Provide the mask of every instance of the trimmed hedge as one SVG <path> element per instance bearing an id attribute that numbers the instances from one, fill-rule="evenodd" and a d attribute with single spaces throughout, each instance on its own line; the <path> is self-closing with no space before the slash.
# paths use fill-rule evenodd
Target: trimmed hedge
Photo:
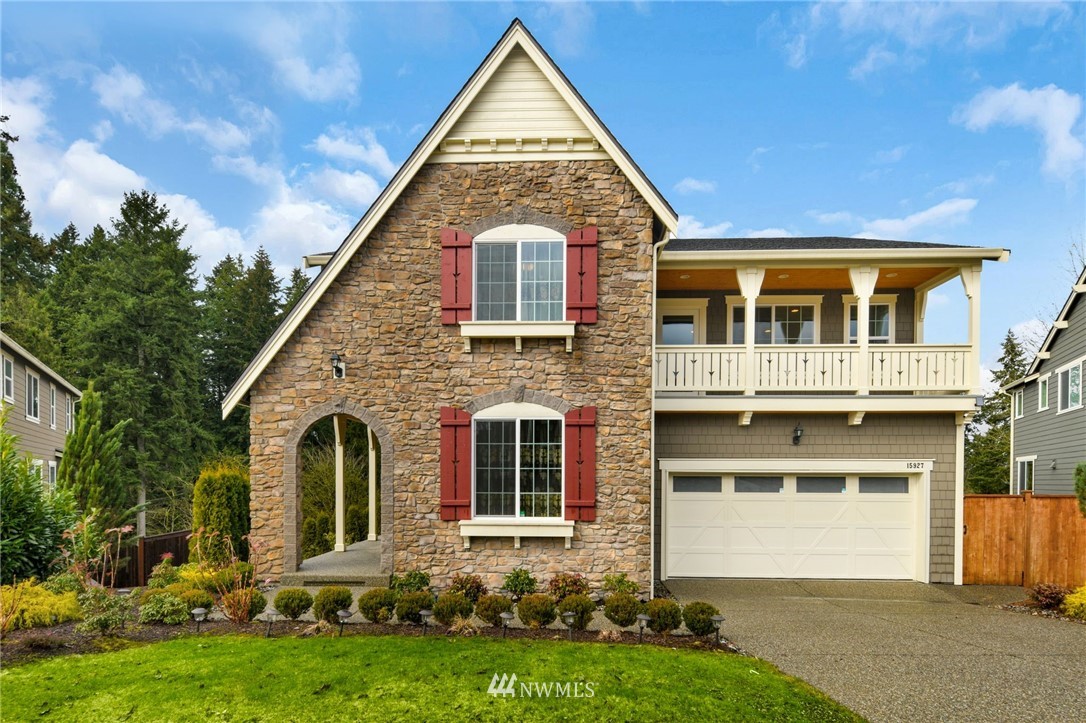
<path id="1" fill-rule="evenodd" d="M 275 609 L 290 620 L 296 620 L 306 613 L 313 605 L 313 596 L 307 591 L 301 588 L 284 588 L 277 593 L 274 602 Z"/>
<path id="2" fill-rule="evenodd" d="M 569 612 L 573 612 L 575 616 L 571 627 L 575 630 L 580 631 L 586 630 L 591 621 L 596 610 L 596 604 L 585 594 L 573 594 L 565 597 L 558 603 L 558 611 L 560 615 Z"/>
<path id="3" fill-rule="evenodd" d="M 695 601 L 690 603 L 683 609 L 682 613 L 684 624 L 691 633 L 697 636 L 707 636 L 714 633 L 716 628 L 711 618 L 719 614 L 719 609 L 706 602 Z"/>
<path id="4" fill-rule="evenodd" d="M 190 559 L 218 564 L 230 560 L 229 547 L 224 539 L 228 537 L 238 558 L 244 559 L 248 557 L 246 537 L 250 530 L 250 484 L 248 467 L 240 459 L 226 458 L 207 465 L 202 470 L 193 490 L 193 512 L 192 529 L 197 532 L 190 541 Z"/>
<path id="5" fill-rule="evenodd" d="M 421 624 L 422 620 L 421 615 L 421 610 L 427 609 L 431 609 L 434 603 L 434 599 L 430 593 L 425 591 L 418 591 L 405 593 L 399 600 L 396 607 L 396 614 L 398 619 L 402 622 L 409 622 L 417 624 Z"/>
<path id="6" fill-rule="evenodd" d="M 537 593 L 524 596 L 517 605 L 517 610 L 520 620 L 528 627 L 534 629 L 544 628 L 553 623 L 557 616 L 557 603 L 551 595 Z"/>
<path id="7" fill-rule="evenodd" d="M 335 624 L 339 622 L 337 611 L 345 609 L 349 609 L 352 603 L 352 594 L 348 588 L 341 586 L 327 586 L 321 588 L 314 599 L 312 607 L 313 614 L 316 619 Z"/>
<path id="8" fill-rule="evenodd" d="M 636 616 L 642 612 L 644 605 L 632 594 L 624 592 L 618 592 L 609 596 L 605 601 L 604 612 L 606 618 L 614 624 L 623 628 L 633 626 L 636 622 Z"/>
<path id="9" fill-rule="evenodd" d="M 442 625 L 451 625 L 456 618 L 470 619 L 474 611 L 474 605 L 465 595 L 455 592 L 448 592 L 439 596 L 433 606 L 433 617 Z"/>
<path id="10" fill-rule="evenodd" d="M 481 597 L 476 604 L 475 613 L 480 619 L 494 627 L 500 627 L 502 624 L 501 612 L 513 612 L 513 605 L 512 601 L 504 596 L 495 594 L 489 594 Z"/>
<path id="11" fill-rule="evenodd" d="M 682 610 L 677 602 L 663 598 L 656 598 L 648 602 L 645 613 L 649 615 L 648 627 L 654 632 L 665 635 L 673 630 L 677 629 L 683 624 Z"/>
<path id="12" fill-rule="evenodd" d="M 390 620 L 396 609 L 398 598 L 397 594 L 389 588 L 379 587 L 367 591 L 358 598 L 358 609 L 365 619 L 373 623 L 384 623 Z"/>

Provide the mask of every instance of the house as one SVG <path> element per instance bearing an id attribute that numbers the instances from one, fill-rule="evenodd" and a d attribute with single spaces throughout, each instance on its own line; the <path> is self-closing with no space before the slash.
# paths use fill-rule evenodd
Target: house
<path id="1" fill-rule="evenodd" d="M 224 415 L 246 400 L 250 408 L 253 535 L 268 549 L 261 572 L 277 577 L 300 569 L 299 444 L 309 426 L 326 417 L 367 424 L 382 474 L 369 485 L 382 507 L 379 566 L 384 573 L 426 568 L 439 586 L 456 572 L 482 574 L 492 584 L 522 565 L 543 578 L 558 571 L 583 572 L 597 586 L 605 574 L 624 572 L 645 587 L 668 577 L 780 577 L 891 578 L 960 583 L 964 425 L 977 408 L 981 264 L 1008 257 L 1003 249 L 852 239 L 676 239 L 677 214 L 523 25 L 515 21 L 336 252 L 310 257 L 323 271 L 224 398 Z M 970 301 L 967 345 L 923 344 L 928 291 L 959 276 Z"/>
<path id="2" fill-rule="evenodd" d="M 1076 466 L 1086 461 L 1086 411 L 1084 407 L 1083 378 L 1086 373 L 1086 268 L 1084 268 L 1024 377 L 1002 388 L 1012 399 L 1010 493 L 1014 495 L 1031 489 L 1036 495 L 1075 494 L 1073 474 Z"/>
<path id="3" fill-rule="evenodd" d="M 7 431 L 17 436 L 19 450 L 30 456 L 45 482 L 51 486 L 55 484 L 60 460 L 63 455 L 67 431 L 73 430 L 75 417 L 75 403 L 82 397 L 79 389 L 55 372 L 5 333 L 0 332 L 0 356 L 2 360 L 2 402 L 10 408 L 6 422 Z"/>

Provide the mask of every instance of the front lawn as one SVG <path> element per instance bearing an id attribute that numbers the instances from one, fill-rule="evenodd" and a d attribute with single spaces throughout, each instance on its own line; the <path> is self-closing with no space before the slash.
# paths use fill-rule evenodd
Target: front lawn
<path id="1" fill-rule="evenodd" d="M 750 720 L 855 721 L 859 718 L 802 682 L 784 675 L 767 663 L 733 654 L 643 646 L 568 643 L 557 641 L 430 637 L 261 638 L 196 636 L 112 653 L 64 657 L 11 668 L 0 673 L 4 720 L 233 720 L 258 721 L 397 720 Z M 550 698 L 523 697 L 520 684 L 570 683 L 568 690 L 593 697 L 557 697 L 554 687 Z M 486 692 L 495 674 L 517 674 L 516 697 L 493 697 Z"/>

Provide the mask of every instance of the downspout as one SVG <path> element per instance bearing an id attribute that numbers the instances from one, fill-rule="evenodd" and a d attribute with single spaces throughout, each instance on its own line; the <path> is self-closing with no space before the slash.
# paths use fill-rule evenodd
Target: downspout
<path id="1" fill-rule="evenodd" d="M 651 474 L 650 481 L 650 597 L 654 597 L 656 576 L 655 572 L 656 552 L 656 506 L 655 483 L 657 472 L 655 444 L 656 413 L 655 392 L 656 326 L 656 306 L 658 286 L 657 277 L 659 255 L 670 240 L 670 232 L 665 228 L 661 239 L 653 241 L 652 255 L 650 325 L 651 334 L 650 363 L 650 469 Z M 665 482 L 661 478 L 661 492 Z M 662 567 L 661 572 L 665 572 Z"/>

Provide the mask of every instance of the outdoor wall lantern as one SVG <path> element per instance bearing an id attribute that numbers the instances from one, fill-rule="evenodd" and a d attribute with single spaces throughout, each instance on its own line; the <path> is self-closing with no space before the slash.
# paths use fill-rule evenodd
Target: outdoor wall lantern
<path id="1" fill-rule="evenodd" d="M 725 619 L 723 615 L 718 614 L 716 615 L 712 615 L 710 619 L 714 626 L 715 632 L 716 644 L 719 645 L 721 641 L 720 636 L 720 628 Z"/>
<path id="2" fill-rule="evenodd" d="M 793 445 L 799 445 L 804 432 L 802 425 L 799 423 L 797 423 L 793 430 L 793 434 L 792 441 Z"/>
<path id="3" fill-rule="evenodd" d="M 339 637 L 342 637 L 343 629 L 346 620 L 352 616 L 351 612 L 347 610 L 340 610 L 336 613 L 339 620 Z"/>
<path id="4" fill-rule="evenodd" d="M 423 635 L 426 635 L 429 624 L 430 619 L 433 614 L 432 610 L 424 609 L 419 612 L 423 628 Z"/>
<path id="5" fill-rule="evenodd" d="M 643 634 L 647 623 L 651 620 L 650 616 L 644 613 L 640 613 L 636 617 L 639 627 L 639 645 L 643 640 Z"/>
<path id="6" fill-rule="evenodd" d="M 566 611 L 561 614 L 562 621 L 567 627 L 569 640 L 572 641 L 572 634 L 574 622 L 576 615 L 576 613 L 572 611 Z"/>
<path id="7" fill-rule="evenodd" d="M 502 621 L 502 637 L 505 638 L 507 629 L 514 616 L 513 612 L 507 612 L 509 611 L 500 613 L 500 617 Z"/>
<path id="8" fill-rule="evenodd" d="M 191 613 L 197 625 L 196 633 L 199 633 L 201 624 L 206 618 L 208 613 L 207 609 L 199 607 L 192 610 Z"/>
<path id="9" fill-rule="evenodd" d="M 330 357 L 332 369 L 333 378 L 337 379 L 341 379 L 345 378 L 345 363 L 342 357 L 337 352 L 333 352 Z"/>
<path id="10" fill-rule="evenodd" d="M 270 638 L 271 631 L 273 622 L 278 615 L 278 611 L 273 607 L 269 607 L 265 612 L 265 616 L 267 623 L 265 638 Z"/>

